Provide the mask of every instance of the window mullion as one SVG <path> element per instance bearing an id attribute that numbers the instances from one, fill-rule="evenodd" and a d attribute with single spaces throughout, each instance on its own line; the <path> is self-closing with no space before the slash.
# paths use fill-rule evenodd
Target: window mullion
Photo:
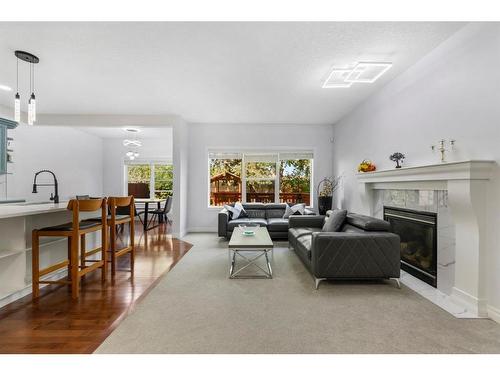
<path id="1" fill-rule="evenodd" d="M 242 203 L 247 203 L 246 194 L 246 171 L 245 154 L 243 154 L 242 157 L 242 161 L 241 166 L 242 164 L 241 179 L 241 199 Z"/>
<path id="2" fill-rule="evenodd" d="M 279 194 L 280 181 L 279 177 L 280 175 L 279 171 L 280 163 L 279 156 L 276 162 L 275 177 L 274 186 L 275 184 L 275 195 L 274 202 L 276 203 L 280 203 Z"/>
<path id="3" fill-rule="evenodd" d="M 151 163 L 150 166 L 150 197 L 151 199 L 155 197 L 155 168 L 154 164 Z"/>

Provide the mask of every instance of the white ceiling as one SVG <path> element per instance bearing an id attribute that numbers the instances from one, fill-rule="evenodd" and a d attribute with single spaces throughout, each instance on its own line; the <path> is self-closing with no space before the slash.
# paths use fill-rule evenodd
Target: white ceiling
<path id="1" fill-rule="evenodd" d="M 37 104 L 40 113 L 68 114 L 176 114 L 191 122 L 230 123 L 334 123 L 371 94 L 417 61 L 460 28 L 464 23 L 439 22 L 403 23 L 340 23 L 130 23 L 4 23 L 0 24 L 0 84 L 7 84 L 15 89 L 16 58 L 13 53 L 17 48 L 39 55 L 41 61 L 36 68 L 36 84 Z M 374 84 L 356 84 L 347 89 L 321 89 L 322 84 L 332 67 L 352 64 L 358 61 L 391 61 L 394 66 Z M 23 103 L 28 99 L 28 65 L 22 62 L 20 69 Z M 0 91 L 0 104 L 12 106 L 14 92 Z"/>
<path id="2" fill-rule="evenodd" d="M 102 138 L 129 139 L 133 139 L 134 135 L 125 131 L 124 128 L 116 127 L 111 127 L 94 126 L 90 127 L 79 127 L 77 128 L 85 132 Z M 162 128 L 134 127 L 141 131 L 135 134 L 135 138 L 140 139 L 161 139 L 163 138 L 168 139 L 172 139 L 172 128 L 168 127 Z"/>

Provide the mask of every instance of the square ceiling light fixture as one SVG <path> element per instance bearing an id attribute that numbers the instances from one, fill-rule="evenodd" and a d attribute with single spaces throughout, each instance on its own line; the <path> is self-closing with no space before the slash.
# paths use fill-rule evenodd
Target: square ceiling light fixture
<path id="1" fill-rule="evenodd" d="M 323 85 L 323 88 L 347 88 L 351 86 L 353 82 L 347 82 L 346 79 L 350 74 L 353 71 L 349 69 L 333 69 L 329 76 L 326 80 Z"/>
<path id="2" fill-rule="evenodd" d="M 354 83 L 373 83 L 385 73 L 392 65 L 392 63 L 384 62 L 359 62 L 351 69 L 341 68 L 334 68 L 324 83 L 322 88 L 330 88 L 349 87 Z"/>

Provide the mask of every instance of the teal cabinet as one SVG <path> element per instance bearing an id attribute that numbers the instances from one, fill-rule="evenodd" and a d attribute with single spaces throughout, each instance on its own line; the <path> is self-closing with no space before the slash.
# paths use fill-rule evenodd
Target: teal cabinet
<path id="1" fill-rule="evenodd" d="M 0 119 L 0 175 L 6 174 L 7 172 L 7 129 L 13 129 L 17 127 L 17 122 L 1 118 Z"/>

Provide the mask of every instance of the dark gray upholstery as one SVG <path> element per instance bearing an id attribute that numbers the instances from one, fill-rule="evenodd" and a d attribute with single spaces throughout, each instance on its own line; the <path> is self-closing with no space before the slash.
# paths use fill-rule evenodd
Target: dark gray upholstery
<path id="1" fill-rule="evenodd" d="M 346 223 L 364 230 L 365 231 L 390 231 L 391 227 L 389 222 L 379 219 L 363 215 L 351 213 L 346 217 Z"/>
<path id="2" fill-rule="evenodd" d="M 238 224 L 246 222 L 258 223 L 261 226 L 266 226 L 272 239 L 278 240 L 286 240 L 288 237 L 289 220 L 296 220 L 308 215 L 310 217 L 316 217 L 313 211 L 306 209 L 305 213 L 306 215 L 295 215 L 290 217 L 290 219 L 282 219 L 285 212 L 285 204 L 274 204 L 250 203 L 248 204 L 242 204 L 249 218 L 230 220 L 226 209 L 222 209 L 218 215 L 218 235 L 222 237 L 230 238 L 234 229 Z"/>
<path id="3" fill-rule="evenodd" d="M 265 219 L 257 218 L 252 218 L 254 219 L 248 218 L 239 218 L 234 220 L 230 220 L 227 225 L 228 230 L 231 231 L 240 224 L 251 223 L 259 224 L 259 226 L 267 226 L 267 222 Z"/>
<path id="4" fill-rule="evenodd" d="M 73 226 L 71 222 L 67 223 L 43 228 L 39 230 L 41 231 L 71 231 L 73 230 Z M 80 229 L 87 229 L 101 225 L 100 224 L 100 222 L 92 221 L 80 221 L 79 226 Z"/>
<path id="5" fill-rule="evenodd" d="M 268 218 L 267 221 L 267 227 L 269 232 L 286 232 L 288 229 L 289 224 L 289 220 L 288 219 L 278 218 Z"/>
<path id="6" fill-rule="evenodd" d="M 325 217 L 305 217 L 290 219 L 289 240 L 290 247 L 294 249 L 297 255 L 316 279 L 365 279 L 400 278 L 400 240 L 398 235 L 389 232 L 390 226 L 384 221 L 363 215 L 348 213 L 345 222 L 340 232 L 322 232 L 322 228 Z M 332 213 L 328 211 L 327 216 Z"/>
<path id="7" fill-rule="evenodd" d="M 330 217 L 326 218 L 323 226 L 322 229 L 323 232 L 338 232 L 341 228 L 343 225 L 347 215 L 347 210 L 335 210 L 328 216 Z"/>
<path id="8" fill-rule="evenodd" d="M 324 223 L 325 217 L 324 215 L 306 216 L 300 216 L 296 215 L 298 216 L 291 216 L 289 220 L 289 227 L 291 228 L 314 227 L 321 229 Z"/>

